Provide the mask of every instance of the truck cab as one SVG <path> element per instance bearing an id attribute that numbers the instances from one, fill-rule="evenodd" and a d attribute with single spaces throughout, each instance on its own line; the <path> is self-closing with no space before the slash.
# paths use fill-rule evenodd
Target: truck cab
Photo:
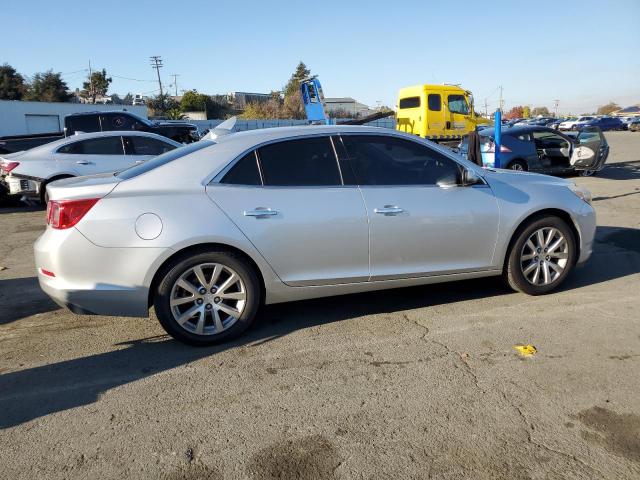
<path id="1" fill-rule="evenodd" d="M 437 141 L 455 140 L 475 129 L 478 124 L 483 122 L 475 114 L 472 93 L 456 85 L 433 85 L 425 84 L 403 88 L 399 92 L 398 99 L 396 125 L 397 130 L 417 135 L 421 137 Z"/>

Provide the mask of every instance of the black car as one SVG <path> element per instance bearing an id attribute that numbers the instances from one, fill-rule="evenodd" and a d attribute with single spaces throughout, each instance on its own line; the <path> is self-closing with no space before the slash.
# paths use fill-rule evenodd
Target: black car
<path id="1" fill-rule="evenodd" d="M 510 128 L 502 129 L 500 156 L 500 167 L 508 169 L 553 174 L 558 174 L 578 172 L 582 175 L 591 175 L 602 169 L 609 153 L 609 146 L 604 136 L 599 128 L 593 127 L 585 129 L 575 136 L 569 136 L 548 127 L 527 125 L 516 125 Z M 494 129 L 490 128 L 478 132 L 480 138 L 481 150 L 484 166 L 493 167 L 495 154 Z M 465 136 L 459 146 L 459 153 L 467 155 L 467 140 Z"/>
<path id="2" fill-rule="evenodd" d="M 118 130 L 122 131 L 133 130 L 155 133 L 181 143 L 188 143 L 199 140 L 199 136 L 195 125 L 184 122 L 158 122 L 145 119 L 125 110 L 120 111 L 86 112 L 71 114 L 65 117 L 65 128 L 63 132 L 54 132 L 42 134 L 0 137 L 0 153 L 10 153 L 28 149 L 72 135 L 77 132 L 85 133 Z"/>

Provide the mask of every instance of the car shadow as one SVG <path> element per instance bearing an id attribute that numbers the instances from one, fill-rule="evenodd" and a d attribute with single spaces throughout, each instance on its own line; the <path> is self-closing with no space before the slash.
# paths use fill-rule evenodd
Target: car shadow
<path id="1" fill-rule="evenodd" d="M 269 342 L 298 330 L 369 315 L 402 311 L 502 295 L 508 292 L 497 277 L 406 288 L 341 296 L 275 305 L 264 307 L 254 327 L 241 338 L 218 346 L 197 348 L 184 345 L 165 336 L 136 340 L 115 345 L 115 349 L 111 351 L 7 373 L 0 375 L 0 429 L 6 429 L 50 414 L 93 403 L 108 390 L 235 348 L 250 348 Z M 588 286 L 640 272 L 640 229 L 598 227 L 593 258 L 572 275 L 563 286 L 562 291 Z M 219 375 L 226 375 L 223 367 Z M 28 285 L 34 279 L 25 279 Z M 44 304 L 40 309 L 49 308 Z"/>
<path id="2" fill-rule="evenodd" d="M 29 277 L 27 278 L 5 279 L 0 281 L 0 325 L 5 325 L 18 320 L 37 314 L 49 312 L 60 308 L 41 290 L 36 277 Z"/>
<path id="3" fill-rule="evenodd" d="M 605 166 L 601 171 L 597 172 L 597 177 L 600 178 L 612 180 L 625 180 L 640 179 L 640 160 L 633 160 L 635 161 L 618 162 L 609 164 L 605 164 Z"/>

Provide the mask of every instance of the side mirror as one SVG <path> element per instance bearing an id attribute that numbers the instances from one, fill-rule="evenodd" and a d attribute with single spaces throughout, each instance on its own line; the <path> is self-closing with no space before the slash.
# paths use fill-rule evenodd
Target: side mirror
<path id="1" fill-rule="evenodd" d="M 481 178 L 475 171 L 467 169 L 463 169 L 461 176 L 461 186 L 469 186 L 478 184 L 483 182 Z"/>

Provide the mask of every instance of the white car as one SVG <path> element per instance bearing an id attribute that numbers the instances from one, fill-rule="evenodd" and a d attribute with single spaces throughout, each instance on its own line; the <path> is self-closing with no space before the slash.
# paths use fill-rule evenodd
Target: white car
<path id="1" fill-rule="evenodd" d="M 0 174 L 6 190 L 9 195 L 39 196 L 42 202 L 46 203 L 46 185 L 53 181 L 65 178 L 119 171 L 179 147 L 183 145 L 165 137 L 150 133 L 129 131 L 124 132 L 110 131 L 75 135 L 21 152 L 0 156 Z"/>
<path id="2" fill-rule="evenodd" d="M 570 120 L 560 123 L 558 127 L 559 130 L 573 130 L 577 129 L 576 125 L 579 121 L 580 122 L 591 120 L 596 117 L 592 116 L 581 116 L 576 119 L 572 120 Z"/>

